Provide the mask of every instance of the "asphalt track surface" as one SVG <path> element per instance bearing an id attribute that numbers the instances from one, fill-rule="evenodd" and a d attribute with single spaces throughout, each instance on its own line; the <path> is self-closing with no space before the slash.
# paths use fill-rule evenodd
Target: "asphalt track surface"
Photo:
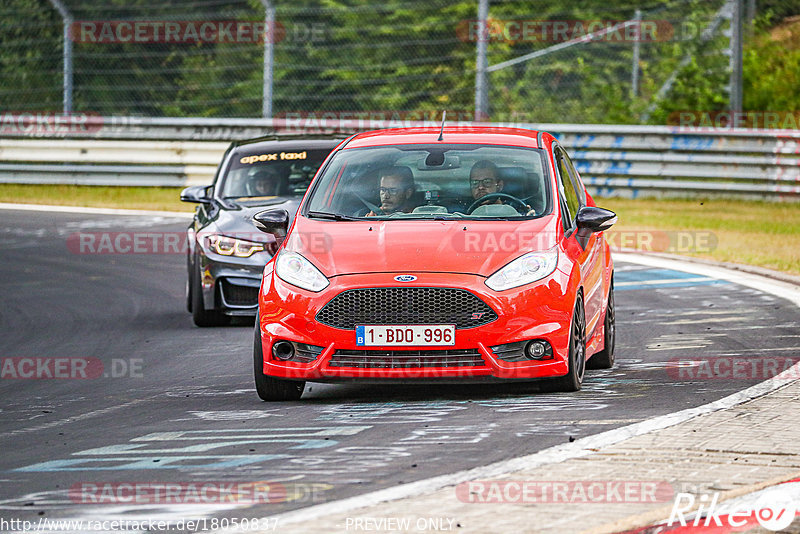
<path id="1" fill-rule="evenodd" d="M 296 509 L 532 453 L 557 444 L 719 399 L 763 380 L 763 376 L 711 380 L 699 373 L 679 376 L 675 361 L 738 357 L 792 356 L 799 340 L 800 314 L 792 304 L 753 289 L 692 274 L 617 262 L 617 365 L 610 371 L 588 371 L 581 393 L 543 393 L 538 384 L 389 386 L 309 384 L 300 402 L 265 404 L 257 398 L 252 382 L 252 323 L 208 330 L 194 327 L 184 305 L 185 263 L 183 254 L 84 254 L 66 245 L 79 232 L 183 232 L 186 218 L 31 212 L 0 210 L 0 352 L 3 374 L 0 385 L 0 519 L 82 518 L 103 519 L 261 518 Z M 198 505 L 188 490 L 177 498 L 140 503 L 124 502 L 123 483 L 221 484 L 247 484 L 271 483 L 271 494 L 246 497 L 239 504 L 208 496 Z M 96 379 L 25 379 L 12 376 L 19 358 L 81 358 L 89 360 Z M 114 494 L 84 493 L 92 484 Z M 92 499 L 117 501 L 95 504 Z"/>

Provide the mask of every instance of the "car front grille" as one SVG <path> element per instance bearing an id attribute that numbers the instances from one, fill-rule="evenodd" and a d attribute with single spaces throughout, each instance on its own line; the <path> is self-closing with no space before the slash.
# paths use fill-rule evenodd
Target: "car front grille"
<path id="1" fill-rule="evenodd" d="M 353 329 L 358 325 L 403 325 L 426 324 L 454 324 L 459 329 L 472 328 L 486 324 L 497 319 L 497 315 L 488 305 L 475 295 L 463 289 L 447 288 L 393 287 L 347 290 L 337 295 L 317 313 L 316 318 L 319 322 L 339 329 Z"/>
<path id="2" fill-rule="evenodd" d="M 367 368 L 395 369 L 400 368 L 450 368 L 484 366 L 485 362 L 477 349 L 441 350 L 388 350 L 340 350 L 335 352 L 329 362 L 329 366 L 334 367 Z"/>
<path id="3" fill-rule="evenodd" d="M 221 286 L 222 295 L 226 304 L 234 306 L 256 306 L 258 297 L 259 288 L 234 284 L 225 279 L 222 279 Z"/>

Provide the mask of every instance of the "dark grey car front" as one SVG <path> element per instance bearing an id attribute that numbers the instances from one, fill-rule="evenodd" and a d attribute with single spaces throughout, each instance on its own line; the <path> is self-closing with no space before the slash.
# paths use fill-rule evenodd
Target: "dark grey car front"
<path id="1" fill-rule="evenodd" d="M 218 326 L 228 324 L 234 316 L 256 316 L 257 299 L 263 268 L 279 246 L 274 237 L 257 230 L 252 221 L 253 215 L 266 209 L 284 209 L 293 217 L 312 178 L 338 141 L 322 140 L 260 141 L 234 142 L 224 156 L 212 185 L 186 188 L 180 195 L 183 201 L 199 203 L 192 222 L 187 231 L 187 308 L 197 326 Z"/>

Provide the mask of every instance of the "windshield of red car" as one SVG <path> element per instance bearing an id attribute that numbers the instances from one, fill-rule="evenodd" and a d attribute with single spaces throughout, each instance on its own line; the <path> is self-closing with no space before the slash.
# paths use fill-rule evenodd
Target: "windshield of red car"
<path id="1" fill-rule="evenodd" d="M 340 216 L 344 218 L 374 217 L 388 220 L 395 219 L 531 218 L 550 213 L 550 197 L 543 150 L 538 149 L 487 145 L 437 145 L 424 145 L 383 146 L 340 150 L 332 159 L 316 183 L 303 210 L 307 216 Z"/>

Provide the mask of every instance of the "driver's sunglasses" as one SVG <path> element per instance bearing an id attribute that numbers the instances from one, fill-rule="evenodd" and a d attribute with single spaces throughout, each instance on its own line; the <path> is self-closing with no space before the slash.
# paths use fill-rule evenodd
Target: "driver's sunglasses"
<path id="1" fill-rule="evenodd" d="M 497 179 L 493 178 L 487 178 L 480 180 L 470 180 L 470 184 L 472 188 L 476 188 L 482 185 L 485 187 L 489 187 L 497 184 Z"/>
<path id="2" fill-rule="evenodd" d="M 386 194 L 393 196 L 397 195 L 403 190 L 400 188 L 392 188 L 380 187 L 379 192 L 381 195 Z"/>

